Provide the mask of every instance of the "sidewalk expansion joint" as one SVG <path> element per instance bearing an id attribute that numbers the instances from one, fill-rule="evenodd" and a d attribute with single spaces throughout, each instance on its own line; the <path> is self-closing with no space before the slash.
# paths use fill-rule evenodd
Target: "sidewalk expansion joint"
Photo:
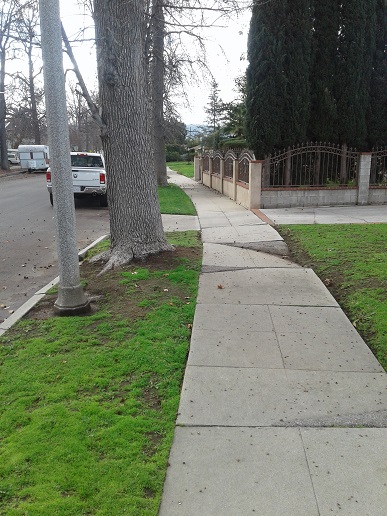
<path id="1" fill-rule="evenodd" d="M 360 430 L 375 429 L 387 429 L 386 411 L 372 412 L 368 414 L 357 415 L 339 416 L 327 418 L 321 418 L 300 420 L 286 421 L 263 425 L 257 424 L 217 424 L 212 423 L 207 424 L 201 423 L 176 423 L 175 427 L 186 428 L 239 428 L 262 429 L 277 429 L 290 428 L 294 429 L 307 428 L 342 429 L 356 429 Z"/>
<path id="2" fill-rule="evenodd" d="M 203 273 L 209 274 L 211 273 L 228 272 L 248 270 L 250 271 L 266 269 L 279 269 L 281 270 L 285 267 L 276 266 L 278 267 L 268 266 L 253 266 L 255 267 L 243 266 L 240 267 L 236 266 L 234 267 L 230 266 L 226 267 L 227 266 L 207 265 L 203 265 L 201 271 Z"/>

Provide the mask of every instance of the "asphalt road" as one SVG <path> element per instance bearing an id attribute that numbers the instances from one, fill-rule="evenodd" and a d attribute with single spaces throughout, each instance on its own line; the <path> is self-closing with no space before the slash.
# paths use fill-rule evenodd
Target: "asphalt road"
<path id="1" fill-rule="evenodd" d="M 46 186 L 44 173 L 25 173 L 9 177 L 0 177 L 0 322 L 8 317 L 12 311 L 20 307 L 28 298 L 58 275 L 57 268 L 57 257 L 54 210 L 49 201 L 49 197 Z M 109 233 L 109 213 L 107 208 L 100 208 L 97 199 L 76 200 L 76 228 L 78 248 L 82 249 L 102 235 Z"/>

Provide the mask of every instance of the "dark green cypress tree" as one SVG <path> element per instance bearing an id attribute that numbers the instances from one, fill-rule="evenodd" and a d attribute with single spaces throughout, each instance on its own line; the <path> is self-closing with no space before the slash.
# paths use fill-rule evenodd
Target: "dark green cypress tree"
<path id="1" fill-rule="evenodd" d="M 246 135 L 249 147 L 253 149 L 257 158 L 262 158 L 280 145 L 282 140 L 281 131 L 283 126 L 285 87 L 284 65 L 285 43 L 285 16 L 287 0 L 273 0 L 262 5 L 256 4 L 253 8 L 248 43 L 248 55 L 249 65 L 247 70 L 246 91 Z"/>
<path id="2" fill-rule="evenodd" d="M 336 82 L 338 50 L 340 0 L 315 0 L 314 5 L 314 23 L 313 46 L 313 64 L 311 68 L 311 108 L 308 136 L 312 141 L 334 142 L 338 139 L 337 127 Z"/>
<path id="3" fill-rule="evenodd" d="M 373 57 L 373 63 L 371 79 L 370 102 L 368 120 L 368 131 L 369 147 L 377 145 L 387 145 L 387 0 L 377 0 L 376 12 L 375 49 Z"/>
<path id="4" fill-rule="evenodd" d="M 375 40 L 375 24 L 376 0 L 344 0 L 342 4 L 340 24 L 338 55 L 338 71 L 336 75 L 336 91 L 338 115 L 337 124 L 339 142 L 354 146 L 360 150 L 367 148 L 367 116 L 370 104 L 370 84 L 372 72 L 372 56 L 374 52 Z"/>
<path id="5" fill-rule="evenodd" d="M 283 145 L 286 146 L 306 140 L 309 121 L 310 107 L 310 78 L 313 19 L 312 14 L 312 0 L 292 0 L 282 7 L 286 13 L 284 74 L 286 79 L 285 88 L 285 98 L 281 132 Z"/>

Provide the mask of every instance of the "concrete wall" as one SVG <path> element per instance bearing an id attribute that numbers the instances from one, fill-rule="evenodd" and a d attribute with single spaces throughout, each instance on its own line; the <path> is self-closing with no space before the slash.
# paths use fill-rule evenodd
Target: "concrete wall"
<path id="1" fill-rule="evenodd" d="M 209 173 L 204 171 L 203 170 L 202 177 L 202 181 L 203 185 L 210 187 L 211 187 L 211 178 Z"/>
<path id="2" fill-rule="evenodd" d="M 213 173 L 212 178 L 212 188 L 220 192 L 222 192 L 222 180 L 220 176 L 221 175 L 214 175 Z"/>
<path id="3" fill-rule="evenodd" d="M 357 199 L 358 193 L 357 188 L 322 189 L 300 189 L 296 188 L 290 189 L 262 189 L 261 194 L 261 208 L 278 208 L 295 207 L 318 206 L 349 205 L 353 205 L 357 203 Z"/>
<path id="4" fill-rule="evenodd" d="M 223 191 L 224 195 L 234 200 L 234 188 L 233 181 L 224 179 L 223 182 Z"/>
<path id="5" fill-rule="evenodd" d="M 368 200 L 369 204 L 387 204 L 387 187 L 370 187 Z"/>
<path id="6" fill-rule="evenodd" d="M 248 185 L 243 184 L 241 183 L 237 183 L 236 186 L 236 199 L 235 199 L 238 204 L 240 204 L 246 208 L 249 209 L 249 190 Z"/>

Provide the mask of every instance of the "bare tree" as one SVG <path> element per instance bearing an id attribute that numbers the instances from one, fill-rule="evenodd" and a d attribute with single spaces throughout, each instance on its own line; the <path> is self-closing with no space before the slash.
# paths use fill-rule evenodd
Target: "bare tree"
<path id="1" fill-rule="evenodd" d="M 36 82 L 38 77 L 42 74 L 41 57 L 40 51 L 37 60 L 34 54 L 36 48 L 40 48 L 39 20 L 38 11 L 38 4 L 36 0 L 32 0 L 29 4 L 25 5 L 21 12 L 23 16 L 18 16 L 15 23 L 15 29 L 17 34 L 14 40 L 20 44 L 23 52 L 27 58 L 28 72 L 26 76 L 23 72 L 18 72 L 17 76 L 20 81 L 24 83 L 29 93 L 28 98 L 31 121 L 35 144 L 41 144 L 41 126 L 40 128 L 41 117 L 38 108 L 38 100 L 43 98 L 42 92 L 38 95 L 36 89 Z M 38 59 L 38 65 L 35 64 Z"/>
<path id="2" fill-rule="evenodd" d="M 20 13 L 21 6 L 17 0 L 0 0 L 0 152 L 1 168 L 5 169 L 9 168 L 7 153 L 6 124 L 6 112 L 5 89 L 6 65 L 7 53 L 9 52 L 12 41 L 14 24 Z"/>

